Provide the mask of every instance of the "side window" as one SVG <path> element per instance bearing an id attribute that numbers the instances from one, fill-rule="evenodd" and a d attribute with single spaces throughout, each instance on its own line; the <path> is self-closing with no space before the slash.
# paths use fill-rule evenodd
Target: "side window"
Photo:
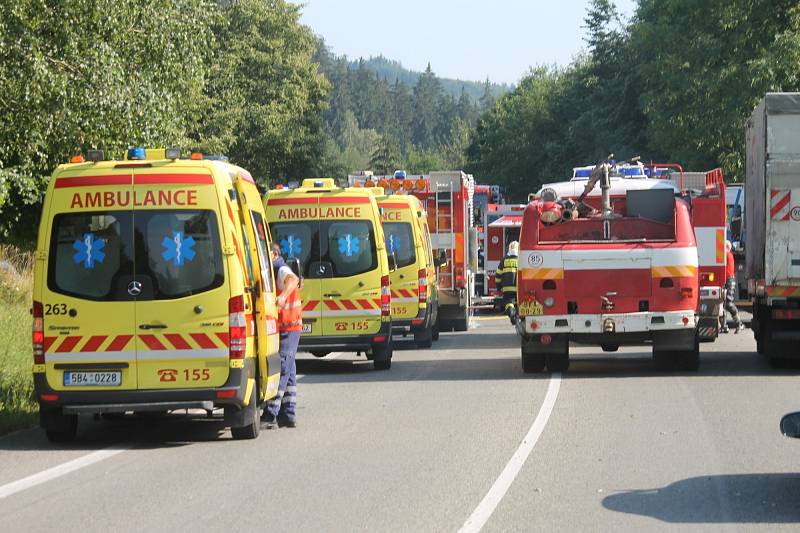
<path id="1" fill-rule="evenodd" d="M 242 234 L 244 241 L 245 256 L 246 268 L 248 278 L 247 282 L 249 286 L 253 286 L 255 278 L 254 271 L 254 267 L 253 260 L 251 252 L 251 246 L 246 228 L 244 224 L 241 225 Z"/>
<path id="2" fill-rule="evenodd" d="M 312 221 L 299 220 L 291 222 L 279 222 L 270 224 L 270 228 L 274 241 L 280 245 L 282 257 L 289 259 L 293 257 L 299 260 L 303 276 L 309 278 L 314 277 L 310 270 L 311 263 L 319 261 L 319 224 L 316 220 Z"/>
<path id="3" fill-rule="evenodd" d="M 271 256 L 269 246 L 266 227 L 263 218 L 260 213 L 254 211 L 250 211 L 256 235 L 259 254 L 259 260 L 267 274 L 264 279 L 265 287 L 265 292 L 274 292 L 272 270 Z"/>
<path id="4" fill-rule="evenodd" d="M 421 224 L 422 229 L 423 233 L 423 238 L 425 249 L 427 256 L 428 260 L 427 262 L 429 266 L 433 266 L 433 254 L 432 243 L 430 233 L 427 225 Z"/>

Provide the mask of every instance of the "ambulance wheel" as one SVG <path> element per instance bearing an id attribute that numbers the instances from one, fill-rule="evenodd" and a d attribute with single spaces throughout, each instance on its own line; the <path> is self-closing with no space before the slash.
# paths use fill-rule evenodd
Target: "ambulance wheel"
<path id="1" fill-rule="evenodd" d="M 418 348 L 431 348 L 433 341 L 433 325 L 424 330 L 414 333 L 414 340 Z"/>
<path id="2" fill-rule="evenodd" d="M 391 339 L 385 344 L 379 345 L 374 347 L 372 357 L 374 370 L 387 370 L 391 368 L 393 351 L 392 348 Z"/>
<path id="3" fill-rule="evenodd" d="M 432 333 L 431 337 L 433 341 L 437 341 L 439 340 L 440 330 L 440 326 L 438 316 L 432 327 Z"/>
<path id="4" fill-rule="evenodd" d="M 78 419 L 77 415 L 66 415 L 62 414 L 60 409 L 40 409 L 40 425 L 45 430 L 48 441 L 52 443 L 62 443 L 71 442 L 75 438 L 77 433 Z"/>
<path id="5" fill-rule="evenodd" d="M 546 354 L 546 363 L 547 367 L 550 372 L 563 372 L 568 369 L 570 364 L 568 351 L 556 354 Z"/>
<path id="6" fill-rule="evenodd" d="M 315 350 L 310 352 L 314 357 L 321 358 L 326 356 L 330 353 L 329 351 Z"/>
<path id="7" fill-rule="evenodd" d="M 258 437 L 260 432 L 260 415 L 258 405 L 258 385 L 256 384 L 252 389 L 249 404 L 245 407 L 243 415 L 244 425 L 236 427 L 231 427 L 231 434 L 234 440 L 254 439 Z"/>
<path id="8" fill-rule="evenodd" d="M 521 358 L 523 373 L 539 373 L 543 371 L 545 366 L 545 355 L 536 353 L 528 353 L 522 352 Z"/>

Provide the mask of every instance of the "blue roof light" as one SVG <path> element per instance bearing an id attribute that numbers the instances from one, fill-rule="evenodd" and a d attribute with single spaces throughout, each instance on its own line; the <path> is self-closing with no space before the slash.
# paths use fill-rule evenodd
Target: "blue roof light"
<path id="1" fill-rule="evenodd" d="M 406 172 L 405 170 L 396 170 L 394 173 L 394 178 L 397 179 L 404 179 L 407 177 Z"/>
<path id="2" fill-rule="evenodd" d="M 140 147 L 135 147 L 133 148 L 129 148 L 127 155 L 129 160 L 142 160 L 146 159 L 146 153 L 144 148 Z"/>

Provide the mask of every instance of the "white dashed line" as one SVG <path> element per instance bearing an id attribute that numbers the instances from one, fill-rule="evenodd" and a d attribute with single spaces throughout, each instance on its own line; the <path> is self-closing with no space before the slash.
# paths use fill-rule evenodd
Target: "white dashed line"
<path id="1" fill-rule="evenodd" d="M 531 427 L 520 445 L 488 492 L 461 528 L 458 533 L 478 533 L 486 523 L 508 490 L 524 464 L 542 433 L 550 417 L 559 392 L 561 377 L 561 373 L 554 373 L 551 377 L 546 395 L 542 405 Z"/>

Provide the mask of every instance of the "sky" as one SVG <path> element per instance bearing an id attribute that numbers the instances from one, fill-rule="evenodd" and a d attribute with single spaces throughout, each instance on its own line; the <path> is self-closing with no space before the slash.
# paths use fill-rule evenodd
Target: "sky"
<path id="1" fill-rule="evenodd" d="M 320 35 L 337 55 L 345 54 L 352 59 L 381 55 L 400 62 L 408 69 L 423 71 L 429 62 L 437 76 L 479 81 L 489 78 L 493 82 L 514 84 L 535 65 L 566 65 L 586 46 L 584 21 L 589 0 L 499 0 L 495 2 L 484 0 L 408 0 L 388 2 L 384 0 L 303 0 L 292 3 L 303 4 L 301 22 Z M 614 0 L 619 12 L 627 17 L 635 11 L 635 0 Z"/>

